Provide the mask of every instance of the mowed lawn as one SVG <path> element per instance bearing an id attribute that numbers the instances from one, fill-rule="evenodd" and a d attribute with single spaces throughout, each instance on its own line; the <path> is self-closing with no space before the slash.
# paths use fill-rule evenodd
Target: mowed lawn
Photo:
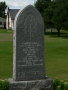
<path id="1" fill-rule="evenodd" d="M 45 58 L 46 70 L 46 75 L 52 78 L 65 79 L 63 80 L 68 79 L 68 39 L 66 39 L 61 37 L 57 38 L 59 37 L 52 37 L 48 35 L 46 35 L 45 37 L 44 35 L 45 41 L 45 48 L 44 46 L 45 54 L 44 52 L 45 56 L 44 54 Z M 12 32 L 10 31 L 5 31 L 1 30 L 0 33 L 0 79 L 4 79 L 11 78 L 12 76 L 12 70 L 13 64 L 12 66 L 13 56 L 12 39 Z"/>
<path id="2" fill-rule="evenodd" d="M 8 30 L 10 31 L 0 30 L 0 79 L 6 79 L 12 76 L 12 52 L 13 54 L 12 45 L 12 31 Z"/>
<path id="3" fill-rule="evenodd" d="M 46 68 L 46 72 L 47 76 L 54 78 L 64 79 L 64 80 L 68 79 L 68 41 L 67 37 L 66 39 L 63 37 L 64 38 L 60 37 L 59 38 L 57 37 L 45 36 L 45 56 Z"/>

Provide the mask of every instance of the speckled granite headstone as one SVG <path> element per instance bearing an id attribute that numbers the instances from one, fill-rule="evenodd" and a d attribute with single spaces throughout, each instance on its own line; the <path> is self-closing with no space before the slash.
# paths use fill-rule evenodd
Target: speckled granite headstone
<path id="1" fill-rule="evenodd" d="M 14 57 L 14 79 L 17 80 L 21 81 L 28 80 L 33 80 L 44 79 L 45 75 L 44 64 L 44 26 L 42 18 L 39 12 L 32 6 L 29 6 L 24 9 L 25 10 L 20 11 L 16 18 L 15 23 L 15 34 L 16 32 L 15 36 L 16 34 L 15 38 L 17 39 L 14 39 L 15 46 L 13 47 L 17 50 L 14 50 L 14 54 L 15 52 Z"/>
<path id="2" fill-rule="evenodd" d="M 52 84 L 52 80 L 48 78 L 46 78 L 45 73 L 44 56 L 44 24 L 41 16 L 39 12 L 31 5 L 28 6 L 24 9 L 19 11 L 19 12 L 16 17 L 15 21 L 14 36 L 14 44 L 12 45 L 14 45 L 13 49 L 14 47 L 14 52 L 13 56 L 14 54 L 13 65 L 13 79 L 10 79 L 9 82 L 10 82 L 9 85 L 9 90 L 53 90 Z"/>

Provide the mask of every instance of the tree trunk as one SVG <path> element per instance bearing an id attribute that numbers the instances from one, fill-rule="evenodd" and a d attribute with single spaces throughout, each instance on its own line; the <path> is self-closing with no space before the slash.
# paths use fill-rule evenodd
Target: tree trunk
<path id="1" fill-rule="evenodd" d="M 60 29 L 57 29 L 58 33 L 58 37 L 60 37 Z"/>
<path id="2" fill-rule="evenodd" d="M 52 27 L 51 29 L 51 34 L 52 32 Z"/>

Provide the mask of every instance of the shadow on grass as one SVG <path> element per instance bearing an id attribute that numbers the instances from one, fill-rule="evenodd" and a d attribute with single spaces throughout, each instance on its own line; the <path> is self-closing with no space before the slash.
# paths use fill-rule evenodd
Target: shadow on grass
<path id="1" fill-rule="evenodd" d="M 68 39 L 68 33 L 60 33 L 60 36 L 58 36 L 58 33 L 56 32 L 46 32 L 45 35 L 49 35 L 51 37 L 55 38 L 59 37 L 67 39 Z"/>

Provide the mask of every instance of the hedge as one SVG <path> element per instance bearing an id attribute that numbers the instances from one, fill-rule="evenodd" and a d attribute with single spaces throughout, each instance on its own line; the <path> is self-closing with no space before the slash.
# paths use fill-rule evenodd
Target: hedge
<path id="1" fill-rule="evenodd" d="M 68 81 L 65 81 L 56 79 L 56 80 L 53 81 L 53 86 L 54 90 L 68 90 Z M 9 82 L 5 80 L 0 80 L 0 90 L 9 90 Z"/>
<path id="2" fill-rule="evenodd" d="M 0 80 L 0 90 L 9 90 L 9 85 L 8 81 L 4 80 Z"/>
<path id="3" fill-rule="evenodd" d="M 68 81 L 60 80 L 57 79 L 53 81 L 53 86 L 54 90 L 68 90 Z"/>

